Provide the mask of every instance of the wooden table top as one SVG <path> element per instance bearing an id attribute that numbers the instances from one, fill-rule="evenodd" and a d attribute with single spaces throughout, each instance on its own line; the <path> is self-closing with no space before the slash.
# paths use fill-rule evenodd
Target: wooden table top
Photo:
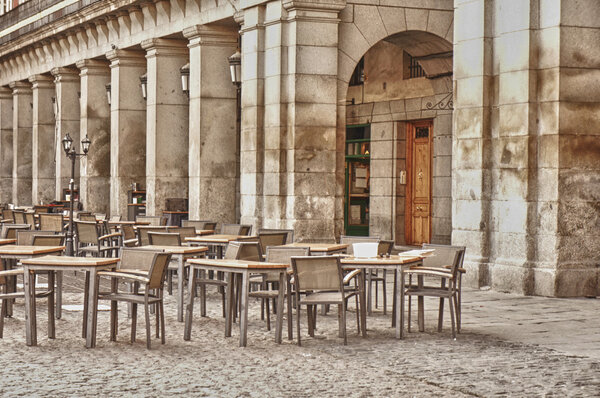
<path id="1" fill-rule="evenodd" d="M 280 263 L 275 263 L 252 261 L 244 260 L 222 259 L 190 259 L 186 262 L 191 265 L 201 265 L 221 267 L 229 268 L 246 269 L 272 269 L 277 270 L 286 269 L 290 264 Z"/>
<path id="2" fill-rule="evenodd" d="M 108 224 L 111 225 L 136 225 L 143 226 L 148 225 L 151 223 L 148 221 L 130 221 L 124 220 L 126 221 L 108 221 Z"/>
<path id="3" fill-rule="evenodd" d="M 343 264 L 353 264 L 357 265 L 362 264 L 384 265 L 403 264 L 421 260 L 423 258 L 419 256 L 404 256 L 392 255 L 394 256 L 386 257 L 360 258 L 358 257 L 341 257 L 339 261 Z"/>
<path id="4" fill-rule="evenodd" d="M 0 239 L 0 245 L 5 245 L 12 244 L 16 243 L 16 239 Z"/>
<path id="5" fill-rule="evenodd" d="M 227 243 L 231 241 L 234 241 L 241 238 L 249 238 L 248 236 L 242 235 L 234 235 L 216 234 L 214 235 L 210 235 L 194 237 L 188 237 L 184 239 L 189 242 L 213 243 Z"/>
<path id="6" fill-rule="evenodd" d="M 75 267 L 80 266 L 101 266 L 115 264 L 121 259 L 117 258 L 110 258 L 88 257 L 76 257 L 64 256 L 48 255 L 29 259 L 25 259 L 20 262 L 25 265 L 37 265 L 52 266 L 56 265 L 61 266 L 71 266 Z"/>
<path id="7" fill-rule="evenodd" d="M 280 246 L 283 247 L 309 247 L 311 252 L 330 252 L 342 250 L 348 248 L 349 244 L 325 243 L 309 243 L 295 242 L 288 244 Z"/>
<path id="8" fill-rule="evenodd" d="M 176 254 L 195 254 L 202 253 L 208 251 L 208 248 L 205 246 L 173 246 L 151 245 L 147 245 L 143 246 L 140 246 L 144 249 L 162 250 L 169 253 Z"/>
<path id="9" fill-rule="evenodd" d="M 52 253 L 64 250 L 66 246 L 35 246 L 17 245 L 12 244 L 0 246 L 0 255 L 35 255 L 47 253 Z"/>

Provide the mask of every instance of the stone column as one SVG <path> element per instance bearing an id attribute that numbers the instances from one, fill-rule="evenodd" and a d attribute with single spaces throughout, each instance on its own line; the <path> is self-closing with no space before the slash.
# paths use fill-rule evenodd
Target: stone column
<path id="1" fill-rule="evenodd" d="M 165 206 L 166 198 L 188 198 L 188 149 L 189 139 L 188 130 L 189 126 L 188 99 L 182 90 L 180 68 L 188 62 L 189 55 L 186 43 L 178 40 L 156 39 L 151 39 L 142 42 L 142 46 L 147 52 L 147 80 L 146 145 L 146 170 L 147 202 L 146 211 L 148 215 L 160 215 Z"/>
<path id="2" fill-rule="evenodd" d="M 88 155 L 81 158 L 80 196 L 84 208 L 89 211 L 104 213 L 109 213 L 110 193 L 110 111 L 106 93 L 106 86 L 110 81 L 110 73 L 109 62 L 87 59 L 77 62 L 76 66 L 80 69 L 81 85 L 81 108 L 80 137 L 88 136 L 92 143 Z"/>
<path id="3" fill-rule="evenodd" d="M 6 87 L 0 87 L 0 203 L 7 203 L 12 202 L 12 178 L 13 156 L 13 102 L 12 93 L 10 89 Z"/>
<path id="4" fill-rule="evenodd" d="M 345 7 L 345 1 L 330 0 L 316 3 L 290 1 L 283 4 L 287 11 L 286 42 L 290 44 L 286 55 L 282 54 L 282 63 L 287 69 L 285 107 L 287 132 L 283 143 L 286 153 L 279 161 L 285 160 L 287 176 L 286 200 L 285 223 L 294 228 L 299 239 L 323 240 L 330 241 L 335 240 L 336 162 L 336 124 L 338 44 L 338 12 Z M 269 133 L 265 137 L 265 148 L 270 147 L 271 137 Z M 265 60 L 265 65 L 271 64 L 269 60 Z"/>
<path id="5" fill-rule="evenodd" d="M 55 143 L 55 133 L 56 125 L 54 116 L 52 99 L 55 95 L 55 89 L 52 77 L 44 75 L 34 75 L 28 79 L 32 83 L 33 97 L 33 117 L 32 122 L 33 126 L 32 149 L 32 204 L 49 203 L 55 199 L 56 184 L 55 175 L 55 159 L 54 152 L 56 148 Z"/>
<path id="6" fill-rule="evenodd" d="M 10 83 L 13 95 L 13 155 L 12 202 L 17 205 L 32 205 L 32 94 L 31 85 L 27 82 L 18 81 Z"/>
<path id="7" fill-rule="evenodd" d="M 264 24 L 265 8 L 261 5 L 244 10 L 244 19 L 241 31 L 242 35 L 242 79 L 240 155 L 240 202 L 241 222 L 245 224 L 251 224 L 258 228 L 262 226 L 263 202 L 263 188 L 264 114 L 264 52 L 265 28 Z"/>
<path id="8" fill-rule="evenodd" d="M 146 104 L 142 96 L 139 77 L 146 72 L 146 60 L 143 52 L 126 50 L 114 50 L 107 53 L 106 57 L 111 61 L 111 94 L 112 98 L 110 120 L 110 156 L 111 160 L 110 169 L 110 213 L 127 217 L 127 193 L 133 181 L 145 187 L 146 167 Z"/>
<path id="9" fill-rule="evenodd" d="M 189 138 L 189 219 L 209 219 L 224 222 L 236 222 L 236 195 L 238 151 L 238 140 L 235 120 L 236 90 L 231 81 L 228 59 L 236 50 L 238 33 L 222 28 L 210 28 L 198 25 L 184 30 L 184 35 L 189 39 L 190 63 Z"/>
<path id="10" fill-rule="evenodd" d="M 62 140 L 65 136 L 68 133 L 73 140 L 73 144 L 79 153 L 81 150 L 81 139 L 79 134 L 80 128 L 80 104 L 79 99 L 80 85 L 80 81 L 77 70 L 68 68 L 54 68 L 51 72 L 55 79 L 57 111 L 56 122 L 57 122 L 56 135 L 56 199 L 61 199 L 63 189 L 68 188 L 71 175 L 71 160 L 66 156 L 62 147 Z M 79 187 L 79 162 L 75 163 L 75 186 Z"/>
<path id="11" fill-rule="evenodd" d="M 477 0 L 461 4 L 455 9 L 454 58 L 454 100 L 452 166 L 453 173 L 452 196 L 453 203 L 452 220 L 452 244 L 468 246 L 464 265 L 467 270 L 465 276 L 467 282 L 475 286 L 482 286 L 491 284 L 489 272 L 490 253 L 489 234 L 490 229 L 491 163 L 491 108 L 490 103 L 493 92 L 492 59 L 492 32 L 491 15 L 493 4 L 487 0 Z"/>

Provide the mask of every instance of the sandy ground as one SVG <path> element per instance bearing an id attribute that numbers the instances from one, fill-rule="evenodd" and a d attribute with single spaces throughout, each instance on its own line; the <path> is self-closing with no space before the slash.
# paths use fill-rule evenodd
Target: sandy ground
<path id="1" fill-rule="evenodd" d="M 138 316 L 138 341 L 129 344 L 129 325 L 125 304 L 120 305 L 118 342 L 109 342 L 109 312 L 99 312 L 97 349 L 86 349 L 81 334 L 81 312 L 63 311 L 63 318 L 57 321 L 57 339 L 50 340 L 46 338 L 47 316 L 44 300 L 38 300 L 38 347 L 27 347 L 25 343 L 24 312 L 22 300 L 17 301 L 13 317 L 6 320 L 3 338 L 0 343 L 3 370 L 0 385 L 0 397 L 105 396 L 140 396 L 283 397 L 370 397 L 557 396 L 600 396 L 600 360 L 594 355 L 574 355 L 567 350 L 556 350 L 520 337 L 516 321 L 514 329 L 518 338 L 512 339 L 510 329 L 502 335 L 498 330 L 505 330 L 502 321 L 493 324 L 493 309 L 505 307 L 504 296 L 509 302 L 514 296 L 490 292 L 465 291 L 464 330 L 455 341 L 451 339 L 448 322 L 442 334 L 437 332 L 436 303 L 427 303 L 426 333 L 413 332 L 403 341 L 395 340 L 389 317 L 378 311 L 368 319 L 368 338 L 359 337 L 356 332 L 354 307 L 348 317 L 349 342 L 346 347 L 337 335 L 337 315 L 335 310 L 325 316 L 319 316 L 317 338 L 307 337 L 306 317 L 302 317 L 303 347 L 288 339 L 285 325 L 283 344 L 275 344 L 273 331 L 269 332 L 260 318 L 260 306 L 257 300 L 250 307 L 248 347 L 240 349 L 236 324 L 231 338 L 224 338 L 224 320 L 221 316 L 220 297 L 213 289 L 209 295 L 208 318 L 199 317 L 199 304 L 195 308 L 192 341 L 183 341 L 183 323 L 176 322 L 175 296 L 168 296 L 166 300 L 167 344 L 153 338 L 153 350 L 146 350 L 143 311 Z M 70 275 L 65 280 L 65 304 L 81 304 L 81 278 Z M 496 313 L 498 319 L 519 308 L 515 306 Z M 595 347 L 600 329 L 596 329 L 589 347 Z M 559 330 L 563 340 L 569 340 L 569 333 Z M 591 313 L 597 303 L 587 302 Z M 575 322 L 570 333 L 576 333 L 578 326 Z"/>

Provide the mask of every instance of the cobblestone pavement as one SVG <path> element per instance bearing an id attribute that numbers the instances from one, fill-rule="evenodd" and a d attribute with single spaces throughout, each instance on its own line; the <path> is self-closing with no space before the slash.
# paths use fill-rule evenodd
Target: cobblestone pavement
<path id="1" fill-rule="evenodd" d="M 348 316 L 349 341 L 346 347 L 337 336 L 337 316 L 335 310 L 326 316 L 318 316 L 318 338 L 309 338 L 304 330 L 302 348 L 287 339 L 280 345 L 274 344 L 274 332 L 268 332 L 260 318 L 260 307 L 257 301 L 250 308 L 248 347 L 239 348 L 237 328 L 232 338 L 225 338 L 219 296 L 214 292 L 209 295 L 209 317 L 203 318 L 196 311 L 191 342 L 183 341 L 183 324 L 176 322 L 174 296 L 168 296 L 166 302 L 167 344 L 163 346 L 154 338 L 152 351 L 145 348 L 143 311 L 138 318 L 138 342 L 129 344 L 129 320 L 126 316 L 125 305 L 121 305 L 119 337 L 117 343 L 109 342 L 109 312 L 99 312 L 97 349 L 85 349 L 80 334 L 81 312 L 63 311 L 63 319 L 57 321 L 57 339 L 46 339 L 46 312 L 43 303 L 38 305 L 38 347 L 26 347 L 25 342 L 23 302 L 18 300 L 12 318 L 6 320 L 4 334 L 0 346 L 3 370 L 0 385 L 0 395 L 5 397 L 34 396 L 173 396 L 263 397 L 267 396 L 322 397 L 326 396 L 387 397 L 465 397 L 512 396 L 585 397 L 600 396 L 600 301 L 593 299 L 554 299 L 511 295 L 493 292 L 465 290 L 463 297 L 463 331 L 455 341 L 451 339 L 447 322 L 442 333 L 437 332 L 436 302 L 426 302 L 426 333 L 413 332 L 403 341 L 394 340 L 389 317 L 379 312 L 368 318 L 368 339 L 357 337 L 354 313 Z M 81 303 L 81 277 L 75 277 L 66 275 L 65 305 Z"/>

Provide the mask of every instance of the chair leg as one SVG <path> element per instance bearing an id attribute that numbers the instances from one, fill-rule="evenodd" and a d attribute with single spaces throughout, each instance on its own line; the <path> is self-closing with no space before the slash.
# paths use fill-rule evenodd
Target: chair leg
<path id="1" fill-rule="evenodd" d="M 161 309 L 159 303 L 154 304 L 152 305 L 155 307 L 156 321 L 155 333 L 157 339 L 158 338 L 160 337 L 160 329 Z"/>
<path id="2" fill-rule="evenodd" d="M 138 305 L 136 303 L 132 303 L 132 309 L 131 330 L 131 335 L 130 339 L 131 343 L 134 343 L 136 338 L 136 329 L 137 313 L 137 309 Z"/>
<path id="3" fill-rule="evenodd" d="M 164 311 L 163 296 L 162 298 L 163 293 L 161 291 L 161 299 L 159 303 L 160 310 L 161 334 L 161 344 L 165 344 L 166 340 L 165 331 L 165 324 Z"/>
<path id="4" fill-rule="evenodd" d="M 308 328 L 309 336 L 314 337 L 313 315 L 313 307 L 315 307 L 311 305 L 307 305 L 307 316 Z"/>
<path id="5" fill-rule="evenodd" d="M 6 315 L 6 304 L 7 300 L 5 299 L 0 299 L 2 302 L 0 312 L 0 338 L 3 338 L 3 331 L 4 323 L 4 319 Z"/>
<path id="6" fill-rule="evenodd" d="M 342 326 L 342 304 L 338 305 L 338 337 L 343 337 Z"/>
<path id="7" fill-rule="evenodd" d="M 271 330 L 270 323 L 270 306 L 269 299 L 263 299 L 264 305 L 265 303 L 266 313 L 266 318 L 267 330 L 269 331 Z"/>
<path id="8" fill-rule="evenodd" d="M 438 324 L 438 332 L 440 332 L 442 331 L 443 321 L 443 316 L 444 302 L 444 298 L 440 298 L 439 301 L 439 305 Z M 449 306 L 452 306 L 452 302 L 451 305 Z"/>
<path id="9" fill-rule="evenodd" d="M 173 279 L 173 272 L 172 270 L 168 270 L 167 273 L 167 280 L 168 294 L 171 295 L 172 295 Z"/>
<path id="10" fill-rule="evenodd" d="M 150 310 L 148 302 L 147 294 L 146 292 L 146 297 L 144 305 L 145 312 L 146 330 L 146 336 L 147 348 L 151 350 L 151 335 L 150 314 Z"/>
<path id="11" fill-rule="evenodd" d="M 300 323 L 301 311 L 301 307 L 299 303 L 299 297 L 297 297 L 296 300 L 296 314 L 297 334 L 297 342 L 298 346 L 301 346 L 301 342 Z"/>
<path id="12" fill-rule="evenodd" d="M 452 335 L 453 339 L 456 339 L 456 334 L 455 319 L 455 315 L 454 308 L 455 304 L 452 302 L 453 298 L 451 295 L 449 299 L 452 301 L 449 304 L 451 319 L 452 331 Z"/>
<path id="13" fill-rule="evenodd" d="M 355 294 L 355 301 L 356 311 L 357 329 L 359 336 L 361 332 L 360 321 L 360 314 L 359 299 L 358 294 Z"/>
<path id="14" fill-rule="evenodd" d="M 408 305 L 407 324 L 407 329 L 410 334 L 411 331 L 411 311 L 412 297 L 410 294 L 408 297 Z"/>
<path id="15" fill-rule="evenodd" d="M 344 345 L 347 345 L 347 340 L 346 321 L 346 302 L 347 301 L 343 300 L 341 305 L 339 306 L 342 314 L 341 318 L 342 326 L 342 330 L 344 342 Z"/>
<path id="16" fill-rule="evenodd" d="M 387 271 L 388 270 L 384 269 L 382 274 L 383 276 L 382 286 L 383 298 L 383 314 L 386 315 L 387 315 L 387 301 L 386 282 L 386 275 Z"/>
<path id="17" fill-rule="evenodd" d="M 293 329 L 292 310 L 292 298 L 291 285 L 289 281 L 289 277 L 288 280 L 286 284 L 286 290 L 287 312 L 287 316 L 288 336 L 288 340 L 292 340 L 293 338 L 293 332 L 292 327 Z"/>

